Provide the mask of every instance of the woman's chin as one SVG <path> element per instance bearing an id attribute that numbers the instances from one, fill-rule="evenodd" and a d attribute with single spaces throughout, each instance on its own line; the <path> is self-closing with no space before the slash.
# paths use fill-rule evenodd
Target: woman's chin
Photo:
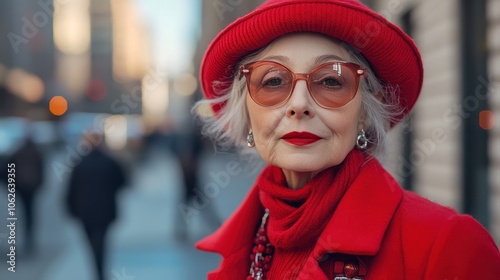
<path id="1" fill-rule="evenodd" d="M 330 167 L 338 165 L 343 160 L 337 161 L 327 160 L 326 161 L 324 157 L 311 155 L 306 156 L 292 155 L 286 155 L 281 159 L 277 161 L 273 165 L 277 166 L 287 171 L 299 173 L 318 173 L 321 171 Z"/>

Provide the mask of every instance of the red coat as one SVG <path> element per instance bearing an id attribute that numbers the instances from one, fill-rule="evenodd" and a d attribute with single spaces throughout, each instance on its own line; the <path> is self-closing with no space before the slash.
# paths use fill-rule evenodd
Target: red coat
<path id="1" fill-rule="evenodd" d="M 493 240 L 486 230 L 470 216 L 459 214 L 452 209 L 438 205 L 411 192 L 403 191 L 394 179 L 377 163 L 366 164 L 339 204 L 335 212 L 314 247 L 297 280 L 322 280 L 333 279 L 332 265 L 325 256 L 331 256 L 330 260 L 344 255 L 357 256 L 362 263 L 366 264 L 366 280 L 406 279 L 411 280 L 423 279 L 456 280 L 468 279 L 495 280 L 500 279 L 500 254 Z M 262 216 L 263 208 L 259 200 L 258 189 L 254 186 L 245 200 L 230 218 L 216 232 L 196 244 L 198 249 L 220 253 L 223 257 L 220 268 L 208 274 L 208 280 L 234 280 L 245 279 L 248 273 L 250 262 L 249 257 L 256 228 Z"/>

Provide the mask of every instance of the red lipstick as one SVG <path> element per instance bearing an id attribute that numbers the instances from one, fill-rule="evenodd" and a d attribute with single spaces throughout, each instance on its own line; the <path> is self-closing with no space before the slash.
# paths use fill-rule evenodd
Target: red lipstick
<path id="1" fill-rule="evenodd" d="M 303 146 L 311 144 L 321 139 L 321 137 L 312 133 L 306 132 L 298 132 L 294 131 L 284 135 L 284 136 L 281 138 L 287 142 L 297 146 Z"/>

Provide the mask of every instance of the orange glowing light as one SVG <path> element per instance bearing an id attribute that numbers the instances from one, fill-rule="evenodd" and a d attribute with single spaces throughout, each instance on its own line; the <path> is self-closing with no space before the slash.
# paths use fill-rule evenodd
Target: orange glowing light
<path id="1" fill-rule="evenodd" d="M 484 110 L 479 113 L 479 125 L 482 129 L 487 130 L 489 130 L 493 128 L 495 123 L 495 118 L 494 113 L 489 110 Z"/>
<path id="2" fill-rule="evenodd" d="M 49 105 L 49 109 L 52 114 L 56 116 L 60 116 L 64 114 L 67 110 L 68 109 L 68 105 L 66 100 L 64 97 L 60 96 L 55 96 L 50 100 Z"/>

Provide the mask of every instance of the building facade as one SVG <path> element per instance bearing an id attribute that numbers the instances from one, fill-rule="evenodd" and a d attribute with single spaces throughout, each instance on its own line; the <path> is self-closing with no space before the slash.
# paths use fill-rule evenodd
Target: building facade
<path id="1" fill-rule="evenodd" d="M 22 94 L 16 94 L 7 86 L 9 73 L 13 70 L 21 70 L 22 75 L 17 78 L 22 78 L 24 82 L 28 76 L 28 81 L 35 79 L 40 83 L 40 79 L 45 82 L 45 87 L 53 81 L 55 64 L 53 59 L 54 55 L 54 44 L 52 39 L 53 9 L 52 0 L 43 0 L 35 1 L 21 0 L 19 1 L 3 1 L 0 10 L 0 33 L 3 39 L 0 45 L 0 116 L 23 116 L 35 118 L 41 116 L 40 107 L 33 104 L 43 102 L 43 98 L 40 102 L 40 96 L 33 96 L 28 93 Z M 33 88 L 27 86 L 28 91 Z"/>
<path id="2" fill-rule="evenodd" d="M 38 119 L 45 118 L 35 114 L 39 110 L 46 115 L 49 100 L 54 96 L 61 95 L 69 101 L 68 112 L 84 112 L 118 114 L 141 114 L 141 105 L 140 92 L 136 93 L 132 90 L 139 88 L 147 66 L 147 43 L 150 39 L 146 29 L 138 17 L 131 0 L 122 1 L 78 0 L 71 1 L 49 0 L 36 0 L 4 1 L 0 8 L 0 31 L 4 39 L 0 45 L 0 69 L 0 82 L 5 83 L 5 74 L 14 69 L 19 69 L 37 78 L 43 83 L 44 90 L 42 99 L 30 102 L 29 98 L 12 98 L 8 93 L 0 95 L 0 115 L 6 116 L 17 115 Z M 131 59 L 135 59 L 133 76 L 117 77 L 113 68 L 116 61 L 125 64 Z M 113 57 L 117 50 L 125 50 L 132 45 L 129 41 L 143 43 L 133 51 L 133 55 L 122 51 L 120 57 Z M 130 106 L 130 98 L 136 102 Z M 130 31 L 130 24 L 135 28 Z"/>
<path id="3" fill-rule="evenodd" d="M 399 25 L 413 38 L 420 49 L 424 66 L 424 83 L 421 95 L 410 118 L 392 133 L 392 150 L 387 165 L 391 171 L 404 186 L 434 201 L 454 208 L 459 212 L 471 214 L 489 229 L 498 245 L 500 241 L 500 32 L 500 0 L 465 1 L 455 0 L 432 1 L 428 0 L 376 0 L 371 3 L 372 7 L 391 21 Z"/>

